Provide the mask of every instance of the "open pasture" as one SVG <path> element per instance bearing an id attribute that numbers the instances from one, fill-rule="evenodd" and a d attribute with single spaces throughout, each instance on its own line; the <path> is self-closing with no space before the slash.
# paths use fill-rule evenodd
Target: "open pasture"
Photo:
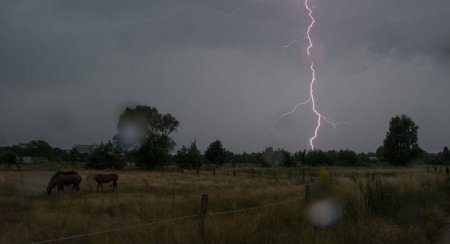
<path id="1" fill-rule="evenodd" d="M 0 243 L 26 243 L 42 241 L 77 235 L 82 235 L 64 241 L 70 243 L 199 243 L 203 240 L 199 230 L 201 194 L 209 194 L 203 239 L 207 243 L 417 243 L 429 243 L 438 229 L 450 196 L 446 177 L 443 173 L 427 172 L 425 168 L 384 168 L 370 169 L 330 168 L 331 182 L 326 188 L 320 185 L 319 168 L 306 169 L 306 183 L 311 185 L 312 204 L 317 200 L 331 197 L 339 201 L 341 216 L 336 223 L 325 228 L 314 227 L 307 218 L 308 204 L 303 200 L 304 188 L 301 169 L 268 169 L 245 167 L 237 170 L 236 177 L 231 173 L 232 169 L 217 170 L 216 175 L 202 170 L 198 176 L 195 172 L 165 172 L 115 171 L 119 176 L 117 192 L 112 191 L 108 183 L 104 185 L 105 193 L 96 192 L 97 184 L 93 178 L 97 171 L 77 170 L 82 177 L 79 193 L 71 192 L 71 187 L 65 187 L 65 193 L 54 193 L 49 197 L 44 193 L 53 171 L 0 171 Z M 261 206 L 260 209 L 220 215 L 214 213 Z M 184 216 L 189 216 L 184 219 L 177 219 L 172 222 L 157 222 Z M 259 171 L 260 178 L 254 171 Z M 291 172 L 290 180 L 287 172 Z"/>

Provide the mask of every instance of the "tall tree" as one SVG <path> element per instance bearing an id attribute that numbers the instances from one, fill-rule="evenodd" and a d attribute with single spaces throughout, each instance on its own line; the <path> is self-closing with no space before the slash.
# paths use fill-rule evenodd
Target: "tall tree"
<path id="1" fill-rule="evenodd" d="M 216 140 L 210 144 L 205 152 L 205 157 L 208 161 L 209 162 L 217 165 L 221 165 L 225 162 L 226 152 L 220 140 Z"/>
<path id="2" fill-rule="evenodd" d="M 442 160 L 445 162 L 443 163 L 447 163 L 450 162 L 450 152 L 447 146 L 446 145 L 443 149 L 442 156 Z"/>
<path id="3" fill-rule="evenodd" d="M 150 169 L 161 167 L 169 160 L 171 152 L 176 144 L 169 135 L 178 128 L 179 124 L 178 120 L 169 114 L 161 114 L 156 108 L 148 106 L 137 106 L 133 109 L 127 107 L 120 117 L 118 125 L 118 132 L 113 140 L 116 145 L 122 150 L 126 152 L 133 152 L 136 160 L 136 165 L 141 168 Z"/>
<path id="4" fill-rule="evenodd" d="M 193 168 L 199 169 L 202 165 L 204 161 L 203 157 L 200 151 L 199 151 L 195 142 L 193 142 L 189 148 L 188 151 L 188 162 L 191 166 Z"/>
<path id="5" fill-rule="evenodd" d="M 168 163 L 170 159 L 170 152 L 174 149 L 175 143 L 169 136 L 163 135 L 154 134 L 149 136 L 143 145 L 139 149 L 134 152 L 134 157 L 136 161 L 136 166 L 143 169 L 159 169 L 163 168 L 164 164 Z"/>
<path id="6" fill-rule="evenodd" d="M 417 141 L 418 141 L 417 137 L 418 129 L 419 128 L 412 119 L 405 115 L 401 115 L 392 118 L 389 123 L 389 130 L 386 135 L 383 146 L 383 158 L 388 162 L 395 165 L 406 165 L 416 158 L 420 151 Z"/>
<path id="7" fill-rule="evenodd" d="M 199 169 L 203 163 L 204 159 L 201 153 L 198 149 L 195 142 L 193 142 L 188 149 L 184 146 L 177 152 L 177 156 L 176 157 L 178 165 L 183 168 Z"/>
<path id="8" fill-rule="evenodd" d="M 17 162 L 17 155 L 14 153 L 9 151 L 5 151 L 0 154 L 0 163 L 6 164 L 8 168 L 12 164 L 16 164 Z"/>

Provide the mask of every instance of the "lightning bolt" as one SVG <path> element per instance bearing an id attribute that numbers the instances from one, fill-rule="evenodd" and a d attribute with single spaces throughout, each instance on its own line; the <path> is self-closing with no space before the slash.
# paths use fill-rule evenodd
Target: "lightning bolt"
<path id="1" fill-rule="evenodd" d="M 308 37 L 305 37 L 299 40 L 295 40 L 291 41 L 288 43 L 284 45 L 279 47 L 281 49 L 283 49 L 283 53 L 286 54 L 286 50 L 290 48 L 291 46 L 295 44 L 299 45 L 304 42 L 307 38 Z"/>
<path id="2" fill-rule="evenodd" d="M 309 26 L 308 26 L 306 34 L 309 44 L 306 50 L 307 54 L 311 61 L 310 69 L 311 71 L 311 79 L 309 87 L 310 88 L 310 92 L 311 106 L 313 111 L 317 116 L 317 123 L 314 131 L 314 135 L 309 139 L 309 143 L 312 151 L 313 149 L 314 151 L 314 141 L 317 137 L 317 135 L 321 125 L 321 120 L 323 116 L 316 108 L 316 103 L 314 93 L 314 86 L 316 78 L 316 74 L 315 76 L 316 71 L 315 67 L 314 62 L 311 57 L 311 49 L 313 45 L 312 39 L 310 33 L 316 21 L 313 16 L 313 12 L 311 8 L 310 8 L 308 4 L 309 0 L 305 0 L 305 7 L 308 11 L 309 13 L 308 14 L 311 21 Z"/>
<path id="3" fill-rule="evenodd" d="M 263 1 L 261 0 L 254 0 L 249 2 L 245 5 L 236 9 L 232 10 L 232 11 L 224 15 L 227 17 L 229 17 L 252 6 L 253 5 L 257 4 Z"/>
<path id="4" fill-rule="evenodd" d="M 311 108 L 314 113 L 317 117 L 317 120 L 313 135 L 308 141 L 310 146 L 311 150 L 315 150 L 314 144 L 314 140 L 317 138 L 319 130 L 321 126 L 322 119 L 327 123 L 331 125 L 333 129 L 333 134 L 335 137 L 337 125 L 344 124 L 349 124 L 347 123 L 336 123 L 333 118 L 328 117 L 320 113 L 316 106 L 315 92 L 314 87 L 316 80 L 316 70 L 314 61 L 311 55 L 311 50 L 313 47 L 313 42 L 310 33 L 313 28 L 316 21 L 313 15 L 312 9 L 309 5 L 309 0 L 304 0 L 304 5 L 308 13 L 310 19 L 310 23 L 307 29 L 305 37 L 299 41 L 292 41 L 282 47 L 285 49 L 289 48 L 292 44 L 299 44 L 303 41 L 307 39 L 308 45 L 306 49 L 306 53 L 310 61 L 311 79 L 309 83 L 309 98 L 307 101 L 299 103 L 290 111 L 280 116 L 280 119 L 288 115 L 293 114 L 301 105 L 311 104 Z M 299 4 L 295 13 L 296 18 L 300 5 L 300 1 L 298 1 Z"/>
<path id="5" fill-rule="evenodd" d="M 298 108 L 299 107 L 303 105 L 305 105 L 311 102 L 311 98 L 310 98 L 304 102 L 300 103 L 299 103 L 290 111 L 285 113 L 280 116 L 280 119 L 286 116 L 293 114 Z"/>
<path id="6" fill-rule="evenodd" d="M 278 48 L 283 49 L 284 54 L 292 45 L 299 45 L 306 41 L 307 41 L 308 45 L 306 48 L 306 54 L 310 61 L 310 65 L 311 77 L 309 84 L 309 97 L 306 101 L 296 104 L 292 110 L 285 113 L 280 116 L 279 119 L 283 118 L 294 113 L 298 108 L 304 105 L 311 104 L 311 108 L 313 112 L 317 117 L 316 126 L 315 126 L 313 135 L 309 138 L 308 142 L 311 150 L 315 150 L 314 142 L 317 137 L 322 124 L 322 120 L 331 126 L 333 131 L 333 136 L 337 135 L 336 134 L 336 127 L 339 125 L 349 125 L 349 123 L 344 122 L 336 123 L 334 119 L 330 117 L 326 116 L 319 112 L 316 105 L 315 91 L 314 88 L 316 81 L 316 69 L 314 61 L 311 55 L 311 50 L 313 47 L 313 41 L 310 34 L 316 22 L 316 21 L 313 15 L 313 8 L 309 7 L 310 0 L 304 0 L 304 6 L 308 13 L 310 23 L 306 31 L 306 36 L 299 40 L 290 41 L 290 42 Z M 253 0 L 242 6 L 224 15 L 229 17 L 249 8 L 254 5 L 262 3 L 263 0 Z M 301 8 L 301 0 L 297 0 L 297 7 L 294 13 L 294 18 L 298 19 L 297 18 L 299 12 Z"/>

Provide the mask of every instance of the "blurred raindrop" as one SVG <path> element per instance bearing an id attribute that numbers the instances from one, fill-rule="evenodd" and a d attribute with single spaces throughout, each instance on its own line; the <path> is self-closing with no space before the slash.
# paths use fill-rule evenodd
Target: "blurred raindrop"
<path id="1" fill-rule="evenodd" d="M 331 199 L 327 199 L 325 200 L 321 200 L 313 203 L 309 209 L 308 214 L 309 219 L 314 226 L 321 228 L 325 228 L 333 225 L 339 220 L 342 215 L 342 209 L 341 205 L 337 200 Z"/>

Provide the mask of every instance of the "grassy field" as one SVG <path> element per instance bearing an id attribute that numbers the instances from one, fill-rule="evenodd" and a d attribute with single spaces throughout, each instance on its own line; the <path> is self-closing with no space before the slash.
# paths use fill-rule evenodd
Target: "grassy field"
<path id="1" fill-rule="evenodd" d="M 91 176 L 97 171 L 78 170 L 82 180 L 80 193 L 75 194 L 66 187 L 66 193 L 46 195 L 45 191 L 48 181 L 54 171 L 23 170 L 19 171 L 0 171 L 0 243 L 26 243 L 113 229 L 118 230 L 65 241 L 71 243 L 200 243 L 199 218 L 195 217 L 179 221 L 149 225 L 143 224 L 183 216 L 199 214 L 201 194 L 209 194 L 208 213 L 261 206 L 304 196 L 301 169 L 263 169 L 249 166 L 239 169 L 236 176 L 231 175 L 232 169 L 217 170 L 216 175 L 203 171 L 198 175 L 193 172 L 163 172 L 119 171 L 118 192 L 96 193 L 96 184 Z M 431 243 L 450 200 L 450 185 L 442 172 L 429 172 L 423 167 L 402 169 L 394 168 L 329 168 L 331 180 L 328 184 L 322 184 L 319 175 L 320 167 L 306 170 L 306 182 L 311 185 L 312 200 L 308 205 L 302 200 L 294 200 L 277 205 L 246 212 L 215 216 L 209 215 L 206 219 L 205 242 L 210 243 Z M 331 199 L 339 205 L 340 218 L 335 224 L 322 228 L 314 227 L 308 217 L 308 208 L 325 199 Z M 248 177 L 249 172 L 268 177 Z M 291 179 L 287 177 L 291 170 Z"/>

